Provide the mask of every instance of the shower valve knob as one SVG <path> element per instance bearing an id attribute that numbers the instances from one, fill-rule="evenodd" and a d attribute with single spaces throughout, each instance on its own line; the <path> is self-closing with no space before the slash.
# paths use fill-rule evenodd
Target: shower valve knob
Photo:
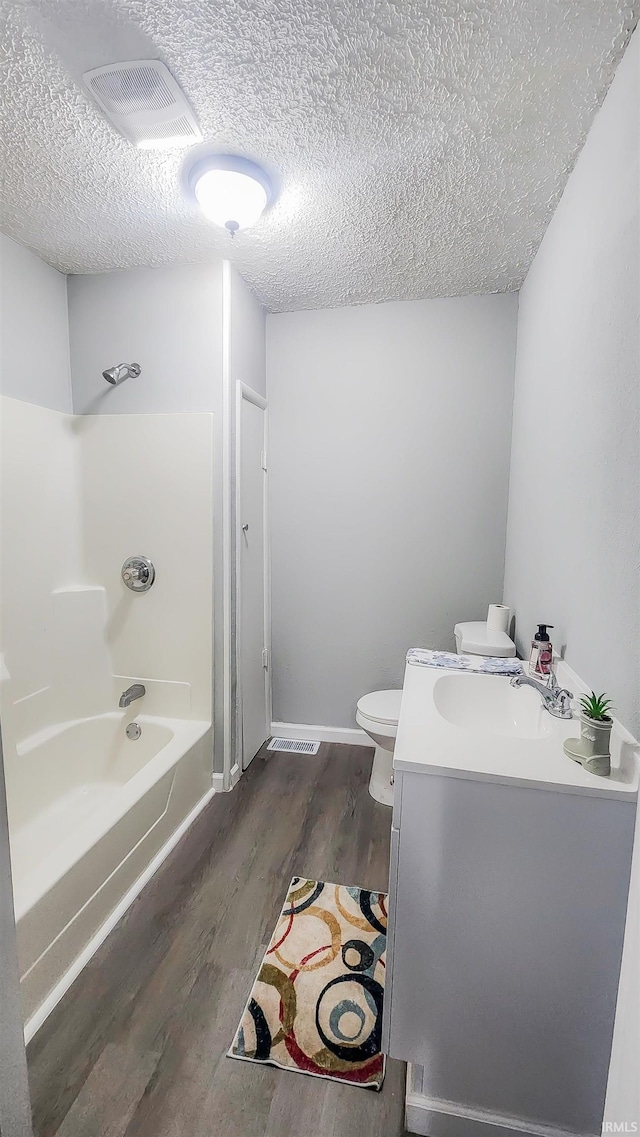
<path id="1" fill-rule="evenodd" d="M 121 575 L 123 581 L 128 588 L 136 593 L 148 591 L 151 587 L 155 578 L 155 568 L 153 564 L 148 558 L 141 556 L 134 556 L 127 559 L 122 566 Z"/>

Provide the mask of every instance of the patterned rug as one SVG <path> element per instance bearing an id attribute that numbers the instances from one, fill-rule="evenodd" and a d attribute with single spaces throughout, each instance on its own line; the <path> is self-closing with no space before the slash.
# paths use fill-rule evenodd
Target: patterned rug
<path id="1" fill-rule="evenodd" d="M 294 877 L 228 1056 L 380 1090 L 384 1076 L 384 1057 L 380 1049 L 384 990 L 387 917 L 387 895 L 358 888 Z"/>

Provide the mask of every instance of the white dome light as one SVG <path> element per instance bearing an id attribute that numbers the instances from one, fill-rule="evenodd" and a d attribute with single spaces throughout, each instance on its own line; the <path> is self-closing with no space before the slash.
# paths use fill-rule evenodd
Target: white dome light
<path id="1" fill-rule="evenodd" d="M 267 204 L 267 195 L 264 186 L 245 174 L 227 170 L 210 170 L 200 176 L 195 186 L 195 193 L 200 206 L 207 217 L 218 225 L 229 228 L 233 226 L 241 229 L 252 226 L 258 220 Z"/>
<path id="2" fill-rule="evenodd" d="M 255 163 L 240 157 L 225 155 L 215 155 L 198 162 L 189 173 L 189 184 L 201 208 L 208 219 L 225 228 L 233 235 L 237 230 L 250 227 L 257 222 L 271 199 L 271 184 L 265 173 Z"/>

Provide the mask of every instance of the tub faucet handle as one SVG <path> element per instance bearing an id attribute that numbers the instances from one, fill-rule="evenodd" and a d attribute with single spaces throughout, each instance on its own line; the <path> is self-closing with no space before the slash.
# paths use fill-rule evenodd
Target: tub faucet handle
<path id="1" fill-rule="evenodd" d="M 121 575 L 124 584 L 131 590 L 135 592 L 144 592 L 151 588 L 155 578 L 155 567 L 148 557 L 134 556 L 128 558 L 122 566 Z"/>

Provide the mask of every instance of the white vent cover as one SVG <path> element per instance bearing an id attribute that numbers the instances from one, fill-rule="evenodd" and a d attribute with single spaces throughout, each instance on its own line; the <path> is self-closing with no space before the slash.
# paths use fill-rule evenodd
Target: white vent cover
<path id="1" fill-rule="evenodd" d="M 139 60 L 103 66 L 84 73 L 83 78 L 90 93 L 118 131 L 138 148 L 165 148 L 189 146 L 202 140 L 202 134 L 187 99 L 165 65 L 158 60 Z"/>
<path id="2" fill-rule="evenodd" d="M 267 747 L 268 751 L 283 751 L 310 754 L 317 754 L 320 744 L 319 742 L 305 740 L 272 738 Z"/>

